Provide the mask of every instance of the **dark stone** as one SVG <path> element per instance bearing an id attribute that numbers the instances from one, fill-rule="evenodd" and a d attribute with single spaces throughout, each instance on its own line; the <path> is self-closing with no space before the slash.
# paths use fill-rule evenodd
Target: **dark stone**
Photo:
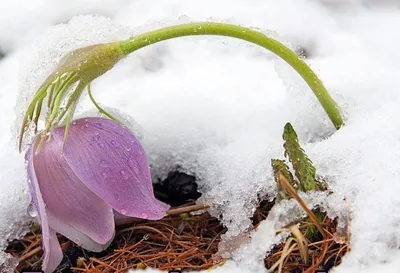
<path id="1" fill-rule="evenodd" d="M 66 250 L 65 251 L 65 256 L 69 259 L 70 263 L 73 267 L 76 267 L 77 265 L 77 261 L 79 257 L 86 257 L 85 253 L 84 253 L 83 249 L 75 246 L 68 246 Z"/>
<path id="2" fill-rule="evenodd" d="M 191 201 L 197 200 L 202 194 L 197 191 L 198 187 L 195 177 L 179 171 L 173 171 L 169 173 L 167 178 L 159 183 L 154 185 L 154 192 L 157 199 L 161 201 L 169 204 L 172 206 L 178 206 L 183 205 Z"/>

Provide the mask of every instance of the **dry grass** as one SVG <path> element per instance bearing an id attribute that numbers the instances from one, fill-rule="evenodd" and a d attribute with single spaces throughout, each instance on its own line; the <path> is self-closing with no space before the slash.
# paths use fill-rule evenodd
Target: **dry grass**
<path id="1" fill-rule="evenodd" d="M 281 231 L 290 231 L 291 227 L 297 227 L 301 234 L 300 236 L 306 241 L 304 245 L 298 243 L 294 236 L 290 236 L 286 242 L 275 246 L 265 259 L 265 264 L 267 268 L 276 267 L 270 272 L 283 272 L 298 273 L 302 272 L 309 273 L 314 273 L 316 269 L 328 271 L 331 268 L 340 264 L 342 258 L 346 252 L 350 251 L 349 240 L 349 234 L 340 234 L 336 233 L 337 222 L 329 218 L 323 213 L 318 213 L 323 219 L 320 223 L 326 234 L 325 238 L 321 235 L 312 222 L 307 219 L 300 221 L 294 225 Z M 309 259 L 305 260 L 303 253 L 302 252 L 306 251 Z M 310 231 L 314 234 L 310 236 Z"/>
<path id="2" fill-rule="evenodd" d="M 348 230 L 350 223 L 349 213 L 347 219 L 347 232 L 343 234 L 336 232 L 337 222 L 327 217 L 325 213 L 318 211 L 314 213 L 310 210 L 294 188 L 281 173 L 278 180 L 285 189 L 302 207 L 308 216 L 305 220 L 293 224 L 277 232 L 288 232 L 291 234 L 285 242 L 278 245 L 269 253 L 265 259 L 265 266 L 270 269 L 270 272 L 276 272 L 280 273 L 284 272 L 297 273 L 303 272 L 308 273 L 312 273 L 316 270 L 328 270 L 334 266 L 340 264 L 343 255 L 350 250 L 350 234 Z"/>
<path id="3" fill-rule="evenodd" d="M 85 272 L 90 273 L 125 272 L 129 269 L 150 267 L 164 270 L 177 269 L 194 269 L 198 270 L 210 268 L 223 261 L 213 256 L 217 251 L 221 235 L 226 231 L 216 218 L 211 217 L 208 213 L 204 213 L 195 217 L 188 214 L 172 215 L 158 221 L 138 220 L 117 229 L 116 238 L 110 247 L 102 253 L 94 253 L 83 250 L 64 237 L 59 234 L 59 239 L 65 256 L 63 261 L 59 267 L 57 272 Z M 41 269 L 42 255 L 40 233 L 30 233 L 21 240 L 16 241 L 10 244 L 8 252 L 19 258 L 20 263 L 17 269 L 20 271 L 28 269 Z"/>
<path id="4" fill-rule="evenodd" d="M 217 219 L 212 217 L 207 213 L 195 216 L 185 213 L 178 215 L 171 215 L 158 221 L 137 220 L 117 228 L 116 238 L 110 247 L 102 253 L 95 253 L 86 251 L 78 247 L 72 242 L 59 234 L 59 238 L 65 256 L 63 261 L 59 267 L 57 272 L 96 273 L 125 272 L 130 269 L 151 267 L 166 270 L 181 269 L 202 270 L 223 264 L 225 260 L 216 256 L 221 235 L 227 231 Z M 265 264 L 267 268 L 275 267 L 273 272 L 286 272 L 295 273 L 302 272 L 313 273 L 315 269 L 328 269 L 340 263 L 342 257 L 349 249 L 349 234 L 336 234 L 336 221 L 330 219 L 322 213 L 316 213 L 319 219 L 319 224 L 324 230 L 324 236 L 319 232 L 314 223 L 307 218 L 295 223 L 296 231 L 291 226 L 280 231 L 290 231 L 294 233 L 286 242 L 275 246 L 265 259 Z M 17 270 L 40 269 L 42 258 L 40 231 L 30 233 L 20 240 L 12 242 L 7 251 L 20 259 L 20 263 Z M 260 222 L 266 218 L 274 202 L 264 202 L 259 204 L 253 218 L 253 223 L 256 228 Z"/>

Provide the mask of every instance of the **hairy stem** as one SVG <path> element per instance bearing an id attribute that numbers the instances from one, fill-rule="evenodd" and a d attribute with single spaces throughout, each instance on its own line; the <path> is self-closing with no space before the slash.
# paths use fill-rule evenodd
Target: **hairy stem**
<path id="1" fill-rule="evenodd" d="M 275 39 L 271 38 L 260 32 L 255 31 L 251 29 L 235 25 L 220 23 L 202 22 L 177 25 L 163 28 L 142 34 L 120 42 L 120 45 L 125 56 L 139 49 L 155 43 L 174 38 L 186 36 L 209 35 L 213 35 L 226 36 L 241 39 L 258 45 L 271 51 L 283 59 L 297 71 L 310 87 L 323 107 L 337 130 L 343 125 L 343 119 L 337 105 L 331 97 L 322 82 L 307 64 L 293 51 Z"/>

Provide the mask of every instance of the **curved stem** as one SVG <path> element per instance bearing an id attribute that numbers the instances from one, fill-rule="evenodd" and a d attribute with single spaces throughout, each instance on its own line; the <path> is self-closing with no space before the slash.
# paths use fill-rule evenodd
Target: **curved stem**
<path id="1" fill-rule="evenodd" d="M 91 91 L 91 85 L 90 82 L 87 86 L 88 92 L 89 97 L 92 102 L 99 112 L 100 113 L 112 120 L 117 122 L 122 125 L 125 125 L 122 122 L 110 114 L 101 107 L 94 98 Z"/>
<path id="2" fill-rule="evenodd" d="M 337 130 L 343 125 L 343 120 L 339 109 L 337 105 L 331 97 L 322 82 L 306 63 L 293 51 L 278 41 L 269 37 L 264 34 L 245 27 L 221 23 L 203 22 L 198 23 L 191 23 L 167 27 L 142 34 L 120 42 L 121 50 L 127 55 L 139 49 L 155 43 L 174 38 L 186 36 L 207 35 L 215 35 L 232 37 L 244 40 L 256 44 L 269 50 L 283 59 L 297 71 L 310 87 L 333 123 Z"/>

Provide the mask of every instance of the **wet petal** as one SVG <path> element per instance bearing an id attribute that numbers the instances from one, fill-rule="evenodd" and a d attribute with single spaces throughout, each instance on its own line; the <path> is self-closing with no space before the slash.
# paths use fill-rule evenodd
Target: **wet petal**
<path id="1" fill-rule="evenodd" d="M 43 200 L 46 205 L 46 210 L 59 219 L 83 233 L 99 244 L 106 244 L 111 240 L 114 234 L 114 221 L 112 208 L 108 205 L 90 190 L 81 182 L 70 168 L 61 153 L 62 145 L 62 141 L 58 143 L 55 139 L 51 138 L 41 145 L 39 152 L 34 155 L 33 159 L 33 163 Z M 59 226 L 57 231 L 63 230 Z"/>
<path id="2" fill-rule="evenodd" d="M 53 273 L 61 262 L 63 258 L 63 254 L 55 231 L 48 226 L 44 230 L 42 224 L 42 245 L 44 253 L 44 258 L 42 266 L 44 273 Z"/>
<path id="3" fill-rule="evenodd" d="M 102 118 L 84 118 L 73 122 L 70 128 L 69 134 L 65 148 L 65 157 L 70 167 L 83 183 L 118 212 L 124 215 L 141 218 L 152 219 L 160 219 L 165 216 L 169 206 L 155 199 L 152 186 L 150 172 L 145 152 L 142 146 L 132 133 L 114 121 Z M 64 134 L 64 128 L 57 128 L 53 132 L 55 138 L 61 141 Z"/>
<path id="4" fill-rule="evenodd" d="M 111 243 L 114 237 L 114 236 L 107 242 L 103 244 L 100 244 L 96 242 L 88 236 L 77 229 L 71 225 L 59 219 L 50 212 L 47 213 L 48 221 L 49 225 L 57 232 L 63 235 L 68 238 L 79 246 L 87 250 L 96 252 L 100 252 L 106 249 Z"/>
<path id="5" fill-rule="evenodd" d="M 123 225 L 130 223 L 136 219 L 136 220 L 140 220 L 139 219 L 134 217 L 128 216 L 123 215 L 118 212 L 114 210 L 114 218 L 115 224 L 116 226 Z"/>
<path id="6" fill-rule="evenodd" d="M 39 187 L 34 168 L 33 167 L 33 151 L 33 144 L 26 153 L 28 180 L 29 187 L 31 192 L 32 200 L 37 211 L 41 222 L 42 236 L 42 246 L 44 253 L 44 259 L 42 267 L 45 273 L 51 273 L 55 270 L 62 260 L 63 256 L 55 231 L 49 227 L 45 206 Z"/>

